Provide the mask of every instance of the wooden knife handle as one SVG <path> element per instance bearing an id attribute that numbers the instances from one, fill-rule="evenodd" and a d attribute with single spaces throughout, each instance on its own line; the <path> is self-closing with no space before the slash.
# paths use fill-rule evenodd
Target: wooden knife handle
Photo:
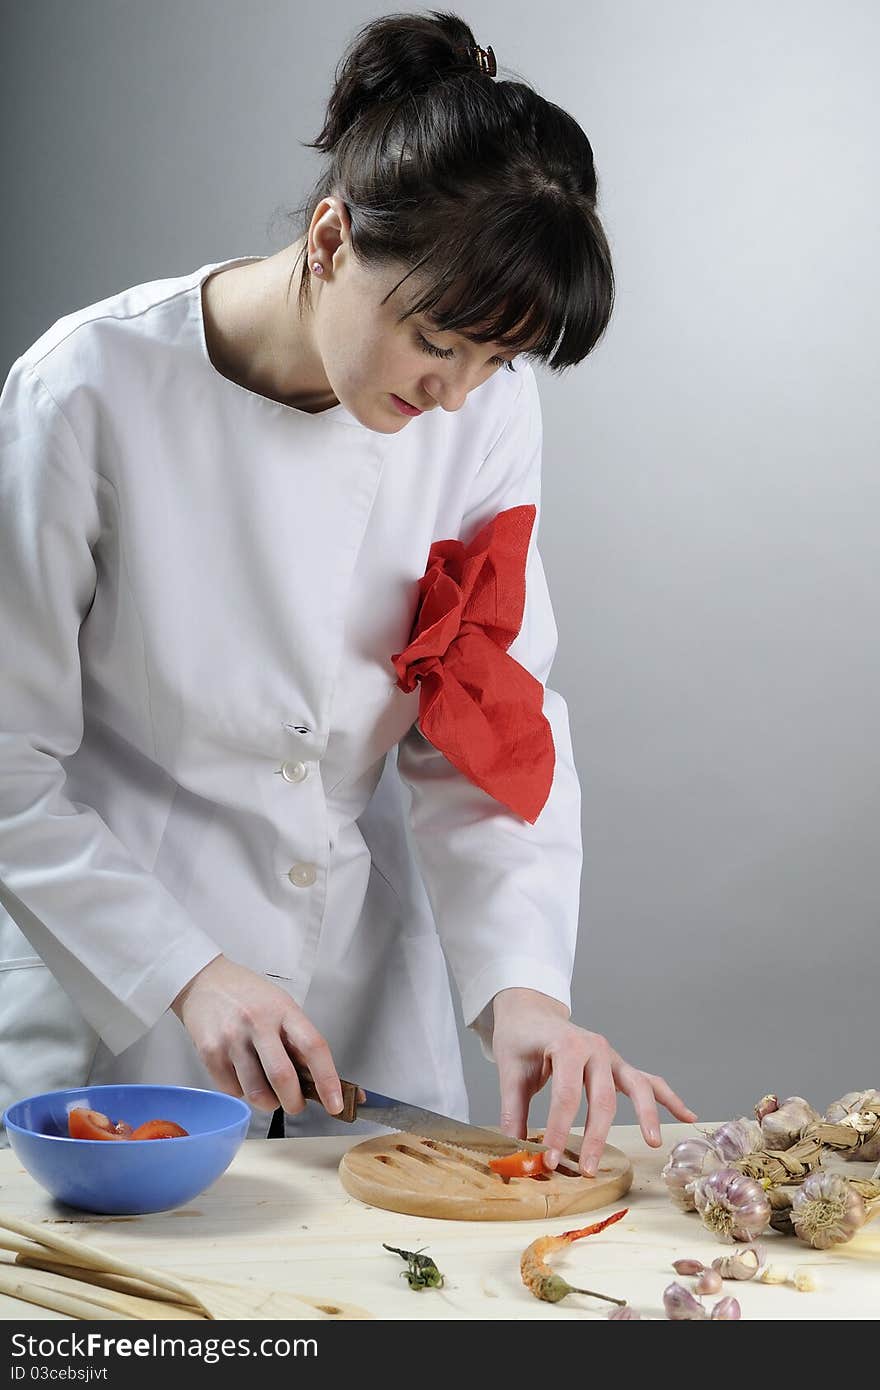
<path id="1" fill-rule="evenodd" d="M 347 1122 L 353 1122 L 357 1117 L 357 1109 L 359 1088 L 355 1084 L 340 1078 L 343 1098 L 343 1109 L 332 1117 Z M 295 1063 L 302 1093 L 306 1100 L 313 1100 L 322 1104 L 312 1076 L 308 1069 Z"/>

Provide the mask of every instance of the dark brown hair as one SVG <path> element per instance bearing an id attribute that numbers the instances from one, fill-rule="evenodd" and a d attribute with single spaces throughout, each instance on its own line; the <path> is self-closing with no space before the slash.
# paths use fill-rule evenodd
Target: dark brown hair
<path id="1" fill-rule="evenodd" d="M 297 216 L 305 232 L 324 197 L 338 196 L 348 210 L 353 254 L 365 265 L 400 263 L 409 269 L 394 290 L 413 274 L 422 291 L 401 315 L 428 314 L 437 331 L 456 331 L 482 343 L 497 342 L 517 351 L 530 343 L 529 356 L 559 372 L 583 360 L 599 340 L 610 318 L 615 283 L 607 240 L 596 213 L 597 181 L 590 142 L 574 118 L 521 82 L 497 80 L 480 71 L 468 49 L 477 44 L 469 25 L 453 14 L 431 11 L 429 15 L 391 14 L 366 25 L 354 38 L 340 63 L 322 131 L 308 146 L 330 156 L 330 163 Z M 301 310 L 310 303 L 310 278 L 305 246 L 298 295 Z"/>

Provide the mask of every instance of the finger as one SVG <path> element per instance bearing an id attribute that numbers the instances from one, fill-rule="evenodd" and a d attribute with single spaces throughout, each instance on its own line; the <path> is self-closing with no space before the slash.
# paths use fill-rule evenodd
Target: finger
<path id="1" fill-rule="evenodd" d="M 517 1068 L 506 1067 L 499 1062 L 500 1112 L 500 1125 L 503 1132 L 509 1136 L 523 1139 L 527 1137 L 529 1104 L 533 1093 L 528 1085 L 528 1077 Z"/>
<path id="2" fill-rule="evenodd" d="M 330 1114 L 338 1114 L 343 1108 L 342 1087 L 329 1046 L 321 1034 L 308 1023 L 303 1015 L 291 1020 L 286 1018 L 282 1023 L 282 1031 L 297 1062 L 304 1064 L 310 1072 L 322 1104 Z"/>
<path id="3" fill-rule="evenodd" d="M 544 1138 L 548 1151 L 545 1155 L 545 1165 L 550 1168 L 556 1168 L 570 1139 L 570 1134 L 584 1095 L 584 1067 L 582 1046 L 552 1056 L 551 1100 Z"/>
<path id="4" fill-rule="evenodd" d="M 625 1066 L 618 1070 L 615 1078 L 619 1090 L 628 1095 L 633 1103 L 644 1139 L 650 1146 L 657 1147 L 661 1145 L 660 1122 L 653 1087 L 650 1080 L 642 1073 L 631 1067 Z"/>
<path id="5" fill-rule="evenodd" d="M 658 1076 L 649 1076 L 648 1079 L 652 1086 L 654 1094 L 657 1100 L 679 1120 L 691 1122 L 698 1118 L 697 1113 L 689 1108 L 680 1096 L 675 1093 L 664 1079 Z"/>
<path id="6" fill-rule="evenodd" d="M 261 1053 L 253 1045 L 237 1049 L 231 1055 L 244 1097 L 255 1108 L 272 1111 L 280 1105 L 289 1113 L 294 1114 L 305 1108 L 295 1071 L 287 1058 L 286 1067 L 280 1066 L 270 1047 L 265 1044 Z"/>
<path id="7" fill-rule="evenodd" d="M 244 1094 L 236 1071 L 227 1054 L 215 1055 L 204 1053 L 201 1058 L 212 1079 L 220 1090 L 237 1098 L 242 1098 Z"/>
<path id="8" fill-rule="evenodd" d="M 589 1056 L 584 1071 L 584 1082 L 588 1101 L 587 1119 L 581 1148 L 580 1161 L 581 1172 L 589 1176 L 595 1176 L 616 1111 L 616 1088 L 608 1053 L 598 1049 Z"/>

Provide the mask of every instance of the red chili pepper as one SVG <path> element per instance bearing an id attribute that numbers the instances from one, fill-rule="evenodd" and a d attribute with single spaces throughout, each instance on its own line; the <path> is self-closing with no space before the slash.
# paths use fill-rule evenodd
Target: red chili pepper
<path id="1" fill-rule="evenodd" d="M 537 1177 L 546 1172 L 543 1152 L 535 1153 L 528 1151 L 519 1151 L 512 1154 L 490 1159 L 488 1166 L 496 1173 L 505 1178 L 520 1177 Z"/>

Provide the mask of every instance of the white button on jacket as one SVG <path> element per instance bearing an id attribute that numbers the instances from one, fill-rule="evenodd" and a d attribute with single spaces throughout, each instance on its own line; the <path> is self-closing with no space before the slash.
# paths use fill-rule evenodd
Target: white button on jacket
<path id="1" fill-rule="evenodd" d="M 546 691 L 558 762 L 551 797 L 534 826 L 522 822 L 463 777 L 417 730 L 418 696 L 398 690 L 390 657 L 407 645 L 429 549 L 435 538 L 469 538 L 502 508 L 539 501 L 541 422 L 536 380 L 528 364 L 492 375 L 455 413 L 436 408 L 390 436 L 368 430 L 340 405 L 315 416 L 260 396 L 220 375 L 207 356 L 200 286 L 211 272 L 255 258 L 210 264 L 185 277 L 140 285 L 61 319 L 13 364 L 0 398 L 0 904 L 0 1102 L 54 1085 L 121 1079 L 213 1085 L 168 1005 L 186 982 L 220 952 L 273 979 L 299 1002 L 329 1041 L 342 1076 L 462 1116 L 467 1104 L 443 953 L 447 954 L 469 1026 L 502 987 L 529 986 L 568 1003 L 576 930 L 580 865 L 579 797 L 564 702 Z M 545 682 L 557 642 L 552 612 L 534 537 L 528 563 L 526 619 L 510 654 Z"/>
<path id="2" fill-rule="evenodd" d="M 298 887 L 310 887 L 316 882 L 317 876 L 315 865 L 306 863 L 297 863 L 290 868 L 288 875 L 291 882 Z"/>

